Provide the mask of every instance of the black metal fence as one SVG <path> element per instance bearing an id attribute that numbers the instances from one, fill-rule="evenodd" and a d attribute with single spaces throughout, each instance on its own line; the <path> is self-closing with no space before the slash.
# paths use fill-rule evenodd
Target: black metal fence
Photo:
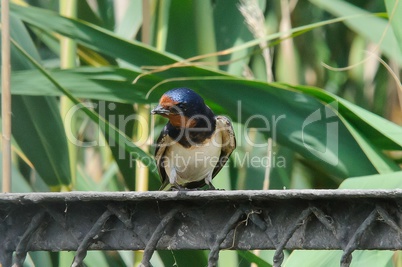
<path id="1" fill-rule="evenodd" d="M 80 266 L 88 250 L 145 250 L 142 265 L 150 266 L 149 260 L 156 249 L 209 249 L 209 267 L 216 266 L 220 250 L 225 249 L 249 250 L 254 249 L 275 249 L 274 266 L 281 266 L 284 249 L 340 249 L 344 251 L 339 266 L 349 266 L 352 259 L 352 252 L 357 249 L 402 250 L 402 190 L 271 190 L 269 191 L 197 191 L 163 192 L 114 192 L 106 193 L 92 192 L 9 194 L 0 194 L 0 262 L 3 267 L 14 266 L 22 266 L 28 251 L 46 250 L 53 251 L 71 250 L 77 251 L 72 266 Z"/>

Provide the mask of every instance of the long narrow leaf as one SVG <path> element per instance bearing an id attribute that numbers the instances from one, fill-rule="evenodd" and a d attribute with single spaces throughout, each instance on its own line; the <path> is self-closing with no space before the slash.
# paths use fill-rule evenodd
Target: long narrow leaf
<path id="1" fill-rule="evenodd" d="M 269 85 L 265 83 L 231 78 L 205 77 L 167 83 L 150 94 L 149 99 L 144 95 L 152 82 L 134 85 L 128 84 L 124 87 L 125 79 L 131 75 L 130 71 L 111 68 L 102 68 L 97 72 L 86 69 L 78 69 L 74 71 L 62 71 L 66 74 L 74 74 L 73 76 L 63 75 L 58 72 L 54 72 L 55 77 L 64 85 L 72 90 L 76 96 L 116 101 L 122 100 L 129 102 L 149 103 L 156 100 L 163 91 L 178 86 L 188 86 L 199 91 L 217 112 L 227 110 L 235 121 L 246 122 L 248 118 L 259 114 L 273 123 L 282 115 L 284 120 L 277 123 L 279 127 L 273 129 L 271 124 L 271 134 L 275 131 L 277 140 L 308 158 L 315 158 L 303 143 L 302 136 L 310 138 L 308 142 L 318 151 L 324 151 L 327 141 L 325 124 L 318 124 L 313 127 L 307 127 L 302 133 L 302 124 L 310 114 L 323 108 L 322 103 L 303 93 L 310 94 L 329 103 L 334 101 L 339 103 L 339 113 L 353 123 L 357 121 L 361 123 L 353 126 L 365 134 L 377 133 L 378 138 L 374 140 L 376 145 L 384 144 L 395 149 L 399 149 L 397 132 L 391 133 L 383 126 L 388 123 L 395 130 L 401 131 L 399 127 L 367 111 L 360 113 L 348 102 L 317 89 L 304 87 L 293 87 L 277 84 Z M 339 165 L 335 166 L 319 161 L 336 175 L 341 177 L 356 176 L 375 173 L 375 169 L 363 152 L 357 142 L 345 127 L 343 122 L 339 121 Z M 15 80 L 15 89 L 25 89 L 27 79 L 43 79 L 31 72 L 23 72 L 21 77 Z M 47 90 L 43 81 L 38 80 L 31 89 L 36 91 Z M 264 127 L 264 122 L 260 120 L 252 120 L 250 126 Z M 369 115 L 374 116 L 377 120 L 366 120 Z M 238 106 L 236 99 L 241 99 L 242 106 Z M 115 97 L 125 91 L 124 97 Z M 86 90 L 80 90 L 83 84 Z M 376 121 L 379 127 L 372 123 Z M 245 87 L 248 93 L 244 94 Z M 22 81 L 20 86 L 17 81 Z M 357 159 L 361 164 L 356 164 Z M 39 83 L 43 86 L 35 86 Z"/>
<path id="2" fill-rule="evenodd" d="M 391 173 L 385 174 L 381 174 L 366 176 L 358 177 L 354 177 L 346 179 L 339 187 L 339 189 L 402 189 L 402 171 L 398 172 Z"/>
<path id="3" fill-rule="evenodd" d="M 66 18 L 47 10 L 31 7 L 24 7 L 13 4 L 10 4 L 10 11 L 24 21 L 36 27 L 38 27 L 46 31 L 55 32 L 74 39 L 79 43 L 98 52 L 106 54 L 117 59 L 120 59 L 134 66 L 140 67 L 147 66 L 162 66 L 176 63 L 184 59 L 168 53 L 160 53 L 153 48 L 136 41 L 128 40 L 123 39 L 111 32 L 83 21 Z M 283 37 L 292 36 L 296 36 L 308 31 L 324 26 L 354 18 L 363 17 L 374 17 L 376 14 L 366 14 L 362 15 L 355 15 L 343 17 L 315 23 L 295 28 L 288 32 L 280 32 L 266 36 L 261 40 L 270 41 L 278 40 Z M 181 68 L 169 68 L 167 75 L 165 72 L 160 74 L 164 77 L 199 76 L 205 76 L 226 75 L 226 73 L 209 70 L 197 67 L 190 67 L 185 69 Z M 247 49 L 258 45 L 262 41 L 259 39 L 255 39 L 225 51 L 227 53 Z"/>
<path id="4" fill-rule="evenodd" d="M 34 97 L 30 96 L 19 96 L 13 95 L 12 100 L 12 134 L 21 149 L 33 165 L 35 169 L 46 183 L 51 186 L 70 185 L 70 176 L 67 142 L 58 108 L 58 103 L 54 97 L 38 96 Z M 24 25 L 15 16 L 11 16 L 11 37 L 17 39 L 32 57 L 38 59 L 39 56 L 31 39 Z M 34 66 L 17 52 L 13 46 L 11 50 L 12 66 L 13 70 L 30 69 Z"/>
<path id="5" fill-rule="evenodd" d="M 297 90 L 313 96 L 327 103 L 335 101 L 339 103 L 339 112 L 358 129 L 367 136 L 371 136 L 370 140 L 380 148 L 387 150 L 398 150 L 402 149 L 402 139 L 400 138 L 402 135 L 402 127 L 364 109 L 340 97 L 317 88 L 305 86 L 291 86 Z"/>
<path id="6" fill-rule="evenodd" d="M 340 267 L 340 260 L 342 255 L 342 251 L 332 251 L 316 250 L 314 251 L 295 251 L 291 253 L 288 259 L 283 266 L 286 267 L 312 267 L 310 266 L 319 267 Z M 386 267 L 393 254 L 393 251 L 355 251 L 353 254 L 353 259 L 350 267 L 358 267 L 362 266 L 367 267 Z"/>
<path id="7" fill-rule="evenodd" d="M 226 77 L 220 73 L 193 67 L 184 67 L 174 70 L 170 70 L 164 74 L 174 78 L 178 75 L 190 77 L 199 76 L 194 79 L 182 78 L 183 82 L 172 82 L 161 87 L 166 90 L 176 86 L 187 86 L 200 91 L 214 108 L 219 111 L 219 106 L 224 106 L 232 115 L 237 114 L 235 98 L 256 107 L 255 103 L 263 101 L 263 106 L 270 102 L 270 109 L 258 110 L 249 109 L 245 114 L 249 116 L 259 113 L 267 117 L 285 115 L 290 120 L 286 127 L 280 127 L 276 128 L 278 141 L 297 151 L 307 158 L 317 160 L 317 155 L 337 157 L 335 151 L 328 150 L 329 154 L 324 154 L 326 147 L 325 125 L 316 125 L 302 133 L 302 125 L 305 119 L 313 112 L 323 107 L 318 101 L 311 105 L 308 97 L 286 90 L 287 86 L 261 84 L 257 86 L 254 82 Z M 339 154 L 340 164 L 336 165 L 325 163 L 324 157 L 318 156 L 321 167 L 343 177 L 375 173 L 375 169 L 344 125 L 340 130 L 340 135 L 343 139 L 339 144 Z M 148 60 L 155 60 L 167 57 L 149 48 L 145 49 L 142 45 L 120 39 L 105 31 L 71 20 L 50 14 L 52 20 L 61 22 L 53 25 L 69 24 L 79 26 L 80 32 L 73 34 L 75 38 L 89 47 L 98 49 L 105 48 L 103 44 L 97 45 L 95 41 L 97 36 L 101 35 L 109 42 L 127 46 L 130 50 L 119 51 L 120 49 L 105 52 L 113 56 L 121 58 L 123 53 L 135 54 L 139 52 L 148 54 Z M 67 31 L 67 27 L 49 26 L 40 20 L 36 22 L 28 11 L 41 13 L 45 11 L 36 9 L 16 7 L 13 10 L 30 23 L 51 30 L 71 36 Z M 325 23 L 316 24 L 293 29 L 294 32 L 301 32 L 325 25 Z M 144 63 L 140 56 L 139 60 L 128 56 L 128 62 L 138 66 Z M 380 138 L 390 147 L 396 147 L 393 138 Z M 150 94 L 148 101 L 155 101 L 160 96 L 162 91 Z M 148 89 L 136 84 L 134 93 L 143 92 Z M 312 147 L 321 153 L 314 155 L 306 147 Z M 356 158 L 361 162 L 360 167 L 351 163 Z M 93 37 L 93 39 L 83 38 L 84 33 Z M 303 106 L 304 112 L 300 113 L 299 106 Z M 348 153 L 352 148 L 355 153 Z M 172 63 L 176 58 L 170 57 Z M 233 119 L 242 121 L 239 117 Z M 291 107 L 290 103 L 298 108 Z M 246 89 L 248 94 L 243 94 Z M 222 103 L 223 98 L 227 103 Z M 372 125 L 368 127 L 373 130 Z M 220 77 L 211 77 L 210 75 Z M 272 88 L 281 88 L 275 90 Z"/>
<path id="8" fill-rule="evenodd" d="M 389 19 L 392 26 L 393 31 L 396 38 L 397 39 L 400 50 L 402 53 L 402 27 L 401 29 L 402 21 L 402 2 L 399 0 L 387 0 L 383 1 L 385 2 Z"/>
<path id="9" fill-rule="evenodd" d="M 135 77 L 140 73 L 130 70 L 112 67 L 99 67 L 95 68 L 89 67 L 83 67 L 67 70 L 49 70 L 52 76 L 62 85 L 77 98 L 85 98 L 118 102 L 123 103 L 150 103 L 150 99 L 145 98 L 151 87 L 162 80 L 158 79 L 151 75 L 143 78 L 137 84 L 133 85 L 132 82 L 133 77 Z M 24 71 L 14 72 L 12 78 L 13 86 L 12 93 L 18 95 L 48 95 L 59 96 L 64 93 L 59 90 L 45 77 L 37 70 Z"/>
<path id="10" fill-rule="evenodd" d="M 271 267 L 273 266 L 261 258 L 254 254 L 249 251 L 238 251 L 237 253 L 243 258 L 247 260 L 247 261 L 251 263 L 255 263 L 258 267 Z"/>
<path id="11" fill-rule="evenodd" d="M 358 19 L 349 19 L 344 22 L 347 26 L 372 42 L 378 44 L 382 52 L 390 58 L 394 59 L 402 67 L 402 51 L 399 46 L 398 42 L 391 28 L 388 24 L 388 21 L 384 19 L 372 16 L 363 16 Z M 351 4 L 345 1 L 337 0 L 325 1 L 327 0 L 309 0 L 313 3 L 325 10 L 338 17 L 341 17 L 355 15 L 368 15 L 370 13 Z"/>
<path id="12" fill-rule="evenodd" d="M 118 129 L 96 113 L 88 108 L 76 98 L 67 90 L 63 87 L 50 75 L 48 71 L 43 68 L 39 63 L 28 54 L 26 52 L 19 44 L 12 40 L 12 44 L 49 80 L 52 84 L 72 101 L 76 105 L 84 111 L 92 120 L 98 124 L 103 131 L 109 129 L 110 137 L 115 138 L 114 140 L 122 149 L 127 151 L 133 159 L 140 160 L 145 164 L 149 166 L 152 174 L 156 175 L 156 170 L 154 160 L 149 155 L 139 148 L 133 144 L 129 138 L 123 133 Z"/>

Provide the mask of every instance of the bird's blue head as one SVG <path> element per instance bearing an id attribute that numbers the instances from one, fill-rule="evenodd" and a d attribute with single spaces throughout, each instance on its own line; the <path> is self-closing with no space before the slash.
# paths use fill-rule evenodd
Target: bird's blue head
<path id="1" fill-rule="evenodd" d="M 208 116 L 212 113 L 210 109 L 206 106 L 202 97 L 192 90 L 188 88 L 175 88 L 165 93 L 161 98 L 157 107 L 150 112 L 153 114 L 159 114 L 165 117 L 169 118 L 170 122 L 175 126 L 183 125 L 183 121 L 188 122 L 189 119 L 194 118 L 200 116 Z M 195 123 L 195 119 L 193 123 Z"/>

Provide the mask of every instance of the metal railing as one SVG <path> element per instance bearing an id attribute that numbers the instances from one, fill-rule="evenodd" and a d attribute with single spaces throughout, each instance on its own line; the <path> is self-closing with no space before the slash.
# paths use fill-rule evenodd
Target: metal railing
<path id="1" fill-rule="evenodd" d="M 74 250 L 76 254 L 72 266 L 80 266 L 88 250 L 145 250 L 142 265 L 150 266 L 149 260 L 156 249 L 209 249 L 209 267 L 216 266 L 220 250 L 225 249 L 249 250 L 254 249 L 275 249 L 274 266 L 281 266 L 284 249 L 342 249 L 343 253 L 340 263 L 341 267 L 350 265 L 353 251 L 367 249 L 391 250 L 402 249 L 402 221 L 401 212 L 402 190 L 271 190 L 267 191 L 191 191 L 169 192 L 107 192 L 36 193 L 22 194 L 14 193 L 0 194 L 0 263 L 4 266 L 22 266 L 28 251 L 46 250 L 51 251 Z"/>

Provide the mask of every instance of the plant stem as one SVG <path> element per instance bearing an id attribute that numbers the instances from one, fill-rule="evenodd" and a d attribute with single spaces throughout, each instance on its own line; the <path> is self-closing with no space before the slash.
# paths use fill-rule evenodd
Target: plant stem
<path id="1" fill-rule="evenodd" d="M 214 53 L 217 51 L 216 44 L 215 31 L 213 15 L 211 3 L 210 1 L 201 1 L 193 1 L 193 5 L 194 19 L 196 27 L 195 31 L 197 40 L 198 52 L 199 55 Z M 217 56 L 211 56 L 202 60 L 213 64 L 211 67 L 218 68 L 218 60 Z"/>
<path id="2" fill-rule="evenodd" d="M 1 3 L 1 41 L 1 45 L 2 49 L 1 53 L 2 57 L 1 67 L 2 83 L 1 99 L 2 109 L 2 157 L 2 188 L 3 192 L 11 192 L 11 86 L 10 82 L 11 74 L 10 42 L 9 12 L 9 0 L 2 0 Z"/>
<path id="3" fill-rule="evenodd" d="M 143 18 L 141 38 L 143 43 L 150 45 L 151 43 L 152 25 L 151 21 L 153 12 L 155 9 L 155 2 L 152 0 L 142 0 L 142 12 Z M 136 191 L 148 191 L 148 180 L 149 176 L 148 169 L 141 161 L 137 161 L 135 180 L 136 184 L 135 187 Z M 137 134 L 139 144 L 143 144 L 139 147 L 145 151 L 149 151 L 149 147 L 146 142 L 147 142 L 149 135 L 149 129 L 147 123 L 145 127 L 139 122 L 137 129 L 136 136 Z M 146 105 L 138 105 L 138 109 L 137 109 L 139 118 L 145 120 L 146 123 L 150 121 L 149 107 Z M 144 255 L 144 251 L 134 251 L 134 266 L 138 266 L 141 262 Z"/>
<path id="4" fill-rule="evenodd" d="M 293 38 L 288 38 L 282 41 L 280 45 L 280 49 L 279 53 L 282 60 L 282 71 L 277 75 L 280 75 L 280 81 L 289 83 L 294 84 L 299 84 L 298 73 L 299 73 L 298 66 L 297 57 L 294 43 Z M 292 14 L 291 6 L 288 0 L 281 0 L 280 5 L 281 3 L 281 16 L 282 18 L 280 22 L 280 32 L 286 32 L 292 30 L 291 19 L 291 12 Z"/>
<path id="5" fill-rule="evenodd" d="M 148 142 L 149 134 L 149 125 L 147 124 L 150 120 L 150 114 L 148 105 L 138 105 L 138 115 L 141 121 L 146 122 L 144 123 L 139 122 L 138 125 L 136 135 L 139 146 L 143 151 L 148 152 L 149 150 Z M 146 44 L 151 44 L 152 29 L 151 24 L 152 14 L 154 14 L 155 6 L 155 2 L 147 0 L 143 0 L 142 3 L 143 16 L 142 35 L 142 42 Z M 148 191 L 148 168 L 141 162 L 137 160 L 136 175 L 136 191 Z"/>
<path id="6" fill-rule="evenodd" d="M 60 42 L 60 65 L 61 69 L 65 69 L 72 68 L 76 66 L 76 43 L 72 39 L 65 37 L 61 37 Z M 71 188 L 75 189 L 76 181 L 77 152 L 77 147 L 72 143 L 68 141 L 67 143 L 68 147 L 71 177 Z M 77 0 L 60 0 L 60 14 L 64 16 L 72 18 L 76 17 L 77 7 Z M 63 119 L 69 110 L 73 107 L 74 103 L 66 96 L 60 96 L 60 112 Z M 63 120 L 64 124 L 65 131 L 77 132 L 74 118 L 71 120 Z"/>
<path id="7" fill-rule="evenodd" d="M 144 152 L 149 152 L 149 147 L 148 143 L 149 135 L 149 126 L 148 122 L 150 121 L 150 113 L 148 105 L 138 105 L 138 115 L 140 119 L 138 125 L 137 129 L 138 145 Z M 148 191 L 148 179 L 149 178 L 148 171 L 148 167 L 144 165 L 141 161 L 137 161 L 136 172 L 136 191 Z"/>
<path id="8" fill-rule="evenodd" d="M 172 0 L 162 0 L 159 2 L 158 19 L 156 37 L 156 48 L 160 51 L 164 51 L 166 46 L 167 36 L 168 30 L 169 12 L 171 1 Z"/>

